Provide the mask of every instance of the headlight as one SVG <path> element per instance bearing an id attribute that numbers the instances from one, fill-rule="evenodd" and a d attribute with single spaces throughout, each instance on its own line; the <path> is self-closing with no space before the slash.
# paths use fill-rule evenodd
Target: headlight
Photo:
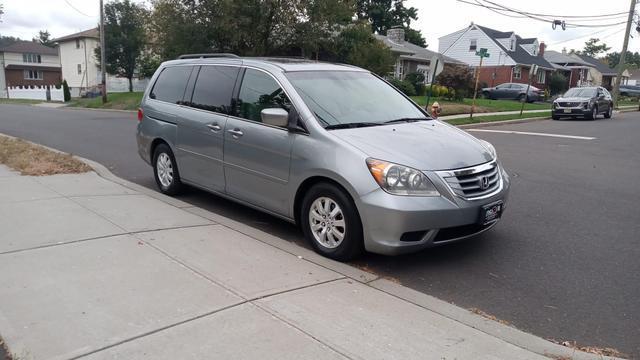
<path id="1" fill-rule="evenodd" d="M 558 102 L 556 102 L 554 101 L 552 106 L 554 109 L 558 108 Z"/>
<path id="2" fill-rule="evenodd" d="M 380 160 L 368 158 L 366 162 L 370 172 L 382 189 L 391 194 L 398 195 L 427 196 L 439 196 L 439 193 L 428 177 L 418 170 L 404 166 Z"/>
<path id="3" fill-rule="evenodd" d="M 480 139 L 479 140 L 482 144 L 491 154 L 494 160 L 495 159 L 497 158 L 497 153 L 494 146 L 490 143 L 484 140 Z"/>

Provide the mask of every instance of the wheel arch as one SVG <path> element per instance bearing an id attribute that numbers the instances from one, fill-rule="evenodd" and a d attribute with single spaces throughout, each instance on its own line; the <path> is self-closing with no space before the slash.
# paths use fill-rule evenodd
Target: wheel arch
<path id="1" fill-rule="evenodd" d="M 316 175 L 306 178 L 298 187 L 294 198 L 293 209 L 293 217 L 297 225 L 300 226 L 300 214 L 304 196 L 310 188 L 319 183 L 329 183 L 341 189 L 349 198 L 352 202 L 358 215 L 360 215 L 357 204 L 351 192 L 338 181 L 329 177 L 322 175 Z"/>

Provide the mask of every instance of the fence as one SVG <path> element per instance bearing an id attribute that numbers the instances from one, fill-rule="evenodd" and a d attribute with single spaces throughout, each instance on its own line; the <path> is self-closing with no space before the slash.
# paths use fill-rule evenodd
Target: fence
<path id="1" fill-rule="evenodd" d="M 8 87 L 7 92 L 8 98 L 15 99 L 26 99 L 47 101 L 48 100 L 53 101 L 57 101 L 64 102 L 64 95 L 62 87 L 58 89 L 54 86 L 42 86 L 35 86 L 13 87 Z M 47 93 L 50 93 L 48 98 Z"/>
<path id="2" fill-rule="evenodd" d="M 107 92 L 129 92 L 129 86 L 128 79 L 123 77 L 119 77 L 108 75 L 107 78 Z M 132 82 L 134 92 L 144 92 L 149 82 L 149 78 L 140 79 L 134 78 Z"/>

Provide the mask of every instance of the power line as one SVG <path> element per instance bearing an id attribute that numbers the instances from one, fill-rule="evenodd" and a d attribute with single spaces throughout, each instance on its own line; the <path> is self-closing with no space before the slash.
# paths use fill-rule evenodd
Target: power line
<path id="1" fill-rule="evenodd" d="M 568 42 L 592 36 L 609 30 L 611 29 L 603 29 L 584 35 L 583 35 L 569 39 L 564 40 L 547 45 L 549 46 L 554 46 Z M 609 36 L 611 35 L 607 35 L 607 37 Z"/>
<path id="2" fill-rule="evenodd" d="M 89 15 L 81 11 L 72 4 L 67 0 L 64 0 L 65 3 L 77 12 L 84 16 L 92 18 L 94 18 L 94 16 Z"/>

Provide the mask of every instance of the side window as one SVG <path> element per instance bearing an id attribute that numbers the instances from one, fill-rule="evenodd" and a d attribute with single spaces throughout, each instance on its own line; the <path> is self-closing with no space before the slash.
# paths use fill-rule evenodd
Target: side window
<path id="1" fill-rule="evenodd" d="M 202 66 L 199 72 L 194 89 L 192 100 L 188 105 L 192 107 L 225 114 L 229 114 L 231 110 L 231 100 L 234 87 L 239 70 L 237 67 L 223 66 Z"/>
<path id="2" fill-rule="evenodd" d="M 191 66 L 177 66 L 173 67 L 168 67 L 162 70 L 156 81 L 150 94 L 150 98 L 158 100 L 177 104 L 182 102 L 185 90 L 192 68 Z"/>
<path id="3" fill-rule="evenodd" d="M 261 122 L 261 110 L 268 108 L 281 108 L 288 111 L 291 107 L 290 101 L 278 84 L 271 76 L 261 71 L 250 69 L 246 69 L 239 95 L 238 104 L 238 116 L 252 121 Z"/>

